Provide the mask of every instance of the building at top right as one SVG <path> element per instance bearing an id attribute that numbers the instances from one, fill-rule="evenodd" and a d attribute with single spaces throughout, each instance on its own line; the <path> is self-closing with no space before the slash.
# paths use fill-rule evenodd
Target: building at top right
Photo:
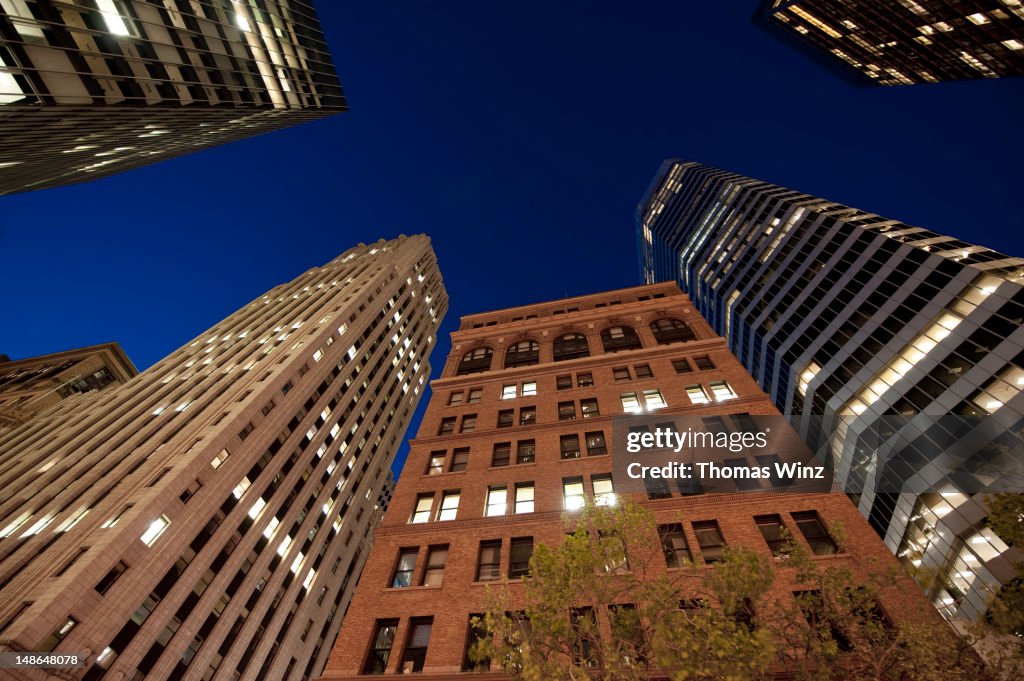
<path id="1" fill-rule="evenodd" d="M 771 0 L 764 10 L 768 22 L 791 34 L 810 49 L 820 50 L 823 58 L 846 70 L 853 69 L 866 81 L 884 85 L 896 85 L 1024 75 L 1024 3 L 1020 0 Z"/>
<path id="2" fill-rule="evenodd" d="M 1024 558 L 985 525 L 987 493 L 1024 490 L 1021 433 L 1024 417 L 1024 260 L 821 198 L 693 162 L 670 160 L 664 162 L 636 211 L 640 266 L 645 283 L 674 279 L 819 457 L 834 469 L 836 479 L 891 549 L 910 569 L 946 617 L 977 620 L 999 589 L 1017 576 L 1014 566 Z"/>

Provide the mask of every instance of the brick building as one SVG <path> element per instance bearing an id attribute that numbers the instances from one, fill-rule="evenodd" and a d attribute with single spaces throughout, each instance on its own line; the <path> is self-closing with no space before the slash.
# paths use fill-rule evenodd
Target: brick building
<path id="1" fill-rule="evenodd" d="M 370 555 L 322 681 L 336 681 L 374 674 L 421 672 L 436 679 L 454 678 L 466 669 L 471 615 L 484 611 L 487 585 L 524 575 L 535 544 L 560 542 L 564 537 L 563 514 L 587 499 L 606 503 L 616 491 L 611 475 L 612 423 L 628 411 L 711 417 L 733 414 L 778 415 L 773 405 L 674 283 L 663 283 L 462 317 L 442 377 L 432 383 L 432 397 Z M 812 541 L 836 521 L 845 527 L 848 551 L 893 565 L 895 560 L 847 498 L 840 494 L 777 494 L 768 490 L 734 494 L 683 494 L 676 488 L 637 500 L 650 509 L 676 548 L 684 546 L 710 560 L 725 542 L 771 553 L 755 516 L 779 519 L 798 541 Z M 931 609 L 915 589 L 907 588 L 895 601 L 882 604 L 888 614 L 927 613 Z M 849 553 L 822 557 L 847 564 Z"/>

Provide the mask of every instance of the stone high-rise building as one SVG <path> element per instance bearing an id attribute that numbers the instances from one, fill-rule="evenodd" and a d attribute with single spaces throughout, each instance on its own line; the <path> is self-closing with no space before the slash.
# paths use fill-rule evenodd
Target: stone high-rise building
<path id="1" fill-rule="evenodd" d="M 428 237 L 404 237 L 357 247 L 250 302 L 125 385 L 96 394 L 87 405 L 59 405 L 0 437 L 0 650 L 87 653 L 87 668 L 73 677 L 86 680 L 300 681 L 320 672 L 366 556 L 369 536 L 396 451 L 430 375 L 429 357 L 448 300 Z M 0 668 L 0 679 L 49 679 L 41 673 Z"/>
<path id="2" fill-rule="evenodd" d="M 313 5 L 302 0 L 243 2 L 112 0 L 0 0 L 0 194 L 47 188 L 85 181 L 348 110 Z"/>
<path id="3" fill-rule="evenodd" d="M 895 85 L 1024 75 L 1024 4 L 1019 0 L 961 0 L 951 1 L 913 0 L 772 0 L 765 11 L 768 22 L 788 32 L 810 50 L 820 54 L 821 59 L 868 82 L 884 85 Z"/>
<path id="4" fill-rule="evenodd" d="M 467 660 L 467 646 L 474 640 L 469 618 L 486 610 L 489 586 L 508 579 L 512 589 L 528 572 L 534 545 L 560 543 L 566 535 L 563 514 L 580 508 L 586 499 L 597 504 L 615 503 L 624 478 L 613 478 L 612 429 L 625 415 L 640 412 L 701 418 L 711 427 L 737 415 L 779 415 L 771 403 L 674 283 L 662 283 L 465 316 L 452 336 L 452 349 L 441 377 L 431 383 L 432 396 L 381 527 L 322 681 L 335 681 L 419 671 L 433 679 L 456 679 L 476 666 Z M 796 541 L 818 542 L 810 552 L 833 552 L 835 547 L 824 528 L 838 522 L 846 528 L 848 553 L 892 564 L 894 560 L 844 494 L 777 492 L 765 484 L 741 494 L 700 493 L 690 485 L 673 485 L 628 493 L 655 514 L 667 556 L 711 564 L 727 544 L 748 546 L 770 556 L 771 549 L 761 532 L 788 529 Z M 931 610 L 912 588 L 885 606 L 891 613 L 906 616 Z M 829 558 L 853 566 L 851 555 L 838 554 Z M 775 596 L 792 598 L 781 584 Z"/>
<path id="5" fill-rule="evenodd" d="M 676 280 L 811 448 L 835 466 L 837 477 L 886 543 L 928 587 L 936 605 L 949 617 L 974 619 L 984 612 L 991 597 L 1016 574 L 1014 564 L 1022 557 L 985 526 L 984 492 L 1019 490 L 1024 482 L 1018 424 L 1024 417 L 1024 260 L 824 199 L 693 162 L 674 160 L 664 162 L 637 211 L 640 264 L 645 281 Z"/>
<path id="6" fill-rule="evenodd" d="M 12 361 L 0 354 L 0 433 L 24 423 L 47 408 L 63 400 L 79 394 L 107 389 L 124 384 L 139 372 L 116 342 Z"/>

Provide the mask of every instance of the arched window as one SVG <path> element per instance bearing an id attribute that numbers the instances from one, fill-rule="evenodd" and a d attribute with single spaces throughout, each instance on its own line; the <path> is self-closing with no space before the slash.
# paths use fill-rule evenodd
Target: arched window
<path id="1" fill-rule="evenodd" d="M 632 327 L 626 326 L 616 326 L 603 330 L 601 335 L 602 342 L 605 352 L 616 352 L 626 350 L 638 349 L 642 347 L 641 342 L 636 332 Z"/>
<path id="2" fill-rule="evenodd" d="M 682 342 L 695 340 L 695 336 L 690 326 L 681 320 L 674 318 L 664 318 L 655 321 L 649 326 L 659 344 L 668 344 L 678 342 Z"/>
<path id="3" fill-rule="evenodd" d="M 482 372 L 490 370 L 493 351 L 487 347 L 478 347 L 464 354 L 458 366 L 457 375 L 462 375 Z"/>
<path id="4" fill-rule="evenodd" d="M 553 355 L 554 361 L 568 360 L 577 358 L 586 357 L 590 355 L 588 342 L 586 336 L 578 333 L 568 333 L 555 340 L 553 346 Z"/>
<path id="5" fill-rule="evenodd" d="M 509 368 L 524 366 L 534 365 L 539 363 L 539 342 L 532 340 L 525 340 L 516 343 L 509 347 L 506 353 L 504 367 Z"/>

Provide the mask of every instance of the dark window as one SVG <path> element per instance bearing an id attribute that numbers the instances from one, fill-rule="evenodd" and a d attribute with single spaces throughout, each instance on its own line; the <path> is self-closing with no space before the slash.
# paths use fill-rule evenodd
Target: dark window
<path id="1" fill-rule="evenodd" d="M 456 421 L 456 417 L 447 417 L 442 419 L 439 429 L 438 435 L 446 435 L 454 432 Z"/>
<path id="2" fill-rule="evenodd" d="M 516 343 L 509 348 L 506 353 L 504 367 L 511 368 L 534 365 L 539 362 L 539 342 L 532 340 L 525 340 Z"/>
<path id="3" fill-rule="evenodd" d="M 816 636 L 824 640 L 830 638 L 835 642 L 838 649 L 843 652 L 848 652 L 854 648 L 849 638 L 835 621 L 825 617 L 826 609 L 819 591 L 813 590 L 793 592 L 794 598 L 812 631 Z"/>
<path id="4" fill-rule="evenodd" d="M 498 413 L 497 426 L 498 428 L 511 427 L 514 423 L 514 409 L 508 409 L 506 410 L 500 410 Z"/>
<path id="5" fill-rule="evenodd" d="M 469 619 L 465 654 L 462 671 L 481 672 L 490 671 L 490 659 L 486 657 L 480 657 L 480 648 L 490 637 L 483 614 L 469 614 Z"/>
<path id="6" fill-rule="evenodd" d="M 590 356 L 587 339 L 584 335 L 576 333 L 569 333 L 555 340 L 553 346 L 553 357 L 554 361 L 561 361 Z"/>
<path id="7" fill-rule="evenodd" d="M 629 371 L 628 367 L 618 367 L 613 369 L 613 377 L 615 382 L 622 382 L 631 380 L 631 375 Z"/>
<path id="8" fill-rule="evenodd" d="M 692 558 L 681 523 L 658 525 L 658 532 L 668 567 L 676 568 L 683 567 L 687 562 L 691 562 Z"/>
<path id="9" fill-rule="evenodd" d="M 576 418 L 575 404 L 572 401 L 558 402 L 558 416 L 559 420 L 571 420 Z"/>
<path id="10" fill-rule="evenodd" d="M 709 356 L 700 356 L 692 358 L 698 370 L 707 370 L 714 369 L 715 366 Z"/>
<path id="11" fill-rule="evenodd" d="M 427 564 L 424 572 L 422 584 L 428 586 L 440 586 L 443 582 L 443 577 L 448 557 L 449 551 L 448 545 L 441 546 L 430 546 L 428 553 Z"/>
<path id="12" fill-rule="evenodd" d="M 580 401 L 581 412 L 584 419 L 599 416 L 600 414 L 598 406 L 598 402 L 596 398 L 588 398 Z"/>
<path id="13" fill-rule="evenodd" d="M 570 375 L 556 377 L 556 389 L 561 390 L 572 389 L 572 376 Z"/>
<path id="14" fill-rule="evenodd" d="M 572 637 L 572 651 L 573 661 L 577 666 L 591 668 L 597 665 L 598 661 L 594 653 L 594 649 L 599 637 L 599 631 L 596 617 L 592 608 L 586 606 L 585 608 L 573 609 L 571 613 Z"/>
<path id="15" fill-rule="evenodd" d="M 410 673 L 421 672 L 423 669 L 432 627 L 432 618 L 412 618 L 410 622 L 406 645 L 399 668 L 399 673 Z"/>
<path id="16" fill-rule="evenodd" d="M 767 515 L 765 516 L 758 516 L 754 519 L 760 531 L 771 551 L 773 556 L 779 556 L 788 555 L 786 550 L 788 543 L 788 539 L 784 525 L 779 515 Z"/>
<path id="17" fill-rule="evenodd" d="M 490 348 L 482 347 L 470 351 L 463 355 L 457 370 L 457 375 L 463 375 L 487 371 L 490 370 L 492 356 L 493 352 Z"/>
<path id="18" fill-rule="evenodd" d="M 601 337 L 604 351 L 608 353 L 626 350 L 638 349 L 642 347 L 641 341 L 633 328 L 628 326 L 617 326 L 602 330 Z"/>
<path id="19" fill-rule="evenodd" d="M 671 318 L 658 319 L 649 326 L 659 344 L 667 344 L 677 342 L 691 341 L 695 339 L 694 335 L 688 324 L 679 319 Z"/>
<path id="20" fill-rule="evenodd" d="M 474 388 L 469 390 L 467 401 L 467 404 L 472 404 L 481 402 L 483 392 L 482 388 Z"/>
<path id="21" fill-rule="evenodd" d="M 529 564 L 533 551 L 533 537 L 511 538 L 509 574 L 509 579 L 518 579 L 530 575 L 530 568 Z"/>
<path id="22" fill-rule="evenodd" d="M 468 462 L 469 448 L 458 448 L 453 451 L 449 472 L 460 472 L 466 470 Z"/>
<path id="23" fill-rule="evenodd" d="M 496 443 L 493 449 L 492 460 L 491 467 L 507 466 L 510 464 L 511 456 L 511 443 L 507 442 L 503 443 Z"/>
<path id="24" fill-rule="evenodd" d="M 588 456 L 607 454 L 607 448 L 603 431 L 594 431 L 585 433 Z"/>
<path id="25" fill-rule="evenodd" d="M 401 588 L 411 586 L 417 560 L 418 552 L 418 548 L 405 548 L 400 550 L 393 575 L 391 581 L 391 588 Z"/>
<path id="26" fill-rule="evenodd" d="M 838 552 L 838 548 L 815 511 L 791 513 L 798 528 L 816 555 L 830 555 Z"/>
<path id="27" fill-rule="evenodd" d="M 474 432 L 476 428 L 477 414 L 467 414 L 462 417 L 462 421 L 460 431 L 462 433 Z"/>
<path id="28" fill-rule="evenodd" d="M 671 497 L 671 492 L 667 480 L 662 478 L 646 478 L 644 481 L 644 486 L 649 500 L 655 500 L 669 498 Z"/>
<path id="29" fill-rule="evenodd" d="M 708 521 L 694 522 L 693 527 L 703 559 L 705 563 L 713 563 L 722 561 L 724 557 L 725 542 L 716 520 Z"/>
<path id="30" fill-rule="evenodd" d="M 536 408 L 532 406 L 528 407 L 524 407 L 520 409 L 520 416 L 519 425 L 529 425 L 536 422 Z"/>
<path id="31" fill-rule="evenodd" d="M 589 372 L 582 372 L 577 374 L 577 387 L 592 387 L 594 384 L 594 380 L 592 374 Z"/>
<path id="32" fill-rule="evenodd" d="M 103 579 L 94 586 L 95 590 L 101 594 L 104 594 L 128 568 L 122 561 L 118 561 L 118 563 L 105 575 Z"/>
<path id="33" fill-rule="evenodd" d="M 383 674 L 387 666 L 397 630 L 399 620 L 378 620 L 371 644 L 370 652 L 363 670 L 363 674 Z"/>
<path id="34" fill-rule="evenodd" d="M 462 404 L 464 400 L 464 395 L 463 391 L 456 391 L 451 393 L 449 398 L 448 405 L 450 406 L 454 406 Z"/>
<path id="35" fill-rule="evenodd" d="M 476 581 L 494 581 L 500 579 L 500 564 L 501 542 L 500 540 L 481 541 L 477 568 Z"/>
<path id="36" fill-rule="evenodd" d="M 609 613 L 612 638 L 616 643 L 623 662 L 627 664 L 644 666 L 648 657 L 647 646 L 641 621 L 634 605 L 630 604 L 609 605 Z"/>
<path id="37" fill-rule="evenodd" d="M 53 651 L 56 647 L 71 631 L 79 622 L 73 618 L 68 618 L 65 622 L 51 633 L 38 648 L 38 652 L 48 652 Z"/>
<path id="38" fill-rule="evenodd" d="M 637 379 L 649 378 L 653 377 L 653 373 L 649 365 L 646 364 L 642 365 L 634 365 L 634 373 Z"/>
<path id="39" fill-rule="evenodd" d="M 532 440 L 522 440 L 517 442 L 517 450 L 516 463 L 519 464 L 533 463 L 535 460 L 535 441 L 531 439 Z"/>
<path id="40" fill-rule="evenodd" d="M 575 434 L 565 435 L 560 436 L 560 459 L 568 459 L 579 458 L 581 454 L 580 448 L 579 437 Z"/>
<path id="41" fill-rule="evenodd" d="M 677 374 L 689 373 L 693 370 L 689 363 L 686 359 L 678 359 L 671 362 Z"/>

